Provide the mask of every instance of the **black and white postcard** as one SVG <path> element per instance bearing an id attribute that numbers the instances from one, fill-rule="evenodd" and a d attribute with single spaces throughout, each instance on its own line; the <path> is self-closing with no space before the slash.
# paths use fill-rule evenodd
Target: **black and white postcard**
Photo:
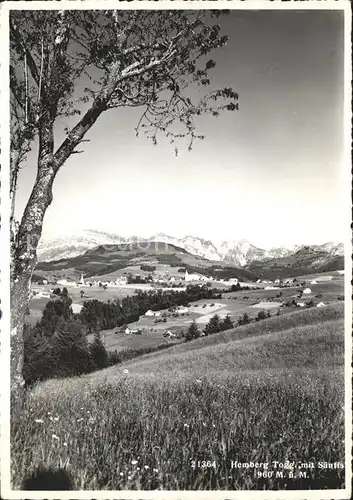
<path id="1" fill-rule="evenodd" d="M 1 69 L 1 496 L 7 499 L 313 499 L 350 499 L 351 473 L 351 356 L 352 280 L 350 139 L 351 135 L 351 10 L 349 1 L 200 1 L 153 1 L 7 1 L 0 5 Z"/>

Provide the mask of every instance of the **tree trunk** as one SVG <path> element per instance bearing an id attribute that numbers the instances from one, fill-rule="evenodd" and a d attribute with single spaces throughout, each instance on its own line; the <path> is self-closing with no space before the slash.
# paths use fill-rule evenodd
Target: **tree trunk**
<path id="1" fill-rule="evenodd" d="M 23 331 L 26 307 L 29 301 L 30 275 L 26 274 L 16 279 L 11 284 L 11 335 L 10 339 L 11 353 L 10 359 L 11 375 L 11 398 L 12 414 L 17 413 L 17 409 L 21 409 L 24 400 L 25 392 L 25 383 L 22 375 L 23 357 Z"/>
<path id="2" fill-rule="evenodd" d="M 24 212 L 17 234 L 11 247 L 11 381 L 11 395 L 13 403 L 21 407 L 25 396 L 24 382 L 22 374 L 23 358 L 23 330 L 26 308 L 28 306 L 31 278 L 37 263 L 37 257 L 36 252 L 41 235 L 43 222 L 45 213 L 52 200 L 52 187 L 56 175 L 62 165 L 72 153 L 85 134 L 91 127 L 106 108 L 106 101 L 96 100 L 72 132 L 54 155 L 53 126 L 54 120 L 49 116 L 39 131 L 39 150 L 37 175 L 32 192 Z"/>
<path id="3" fill-rule="evenodd" d="M 22 373 L 23 359 L 23 331 L 26 309 L 29 302 L 29 297 L 31 278 L 37 262 L 36 250 L 40 239 L 45 212 L 52 200 L 52 187 L 56 172 L 53 163 L 53 123 L 48 121 L 39 133 L 39 152 L 37 177 L 30 198 L 24 211 L 18 231 L 11 247 L 11 365 L 11 392 L 12 404 L 21 407 L 24 399 L 24 382 Z"/>

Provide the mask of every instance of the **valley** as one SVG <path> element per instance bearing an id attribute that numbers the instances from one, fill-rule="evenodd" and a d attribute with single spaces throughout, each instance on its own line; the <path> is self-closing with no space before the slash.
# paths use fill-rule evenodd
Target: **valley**
<path id="1" fill-rule="evenodd" d="M 105 302 L 119 300 L 128 296 L 134 296 L 138 290 L 143 291 L 186 290 L 185 273 L 180 271 L 197 269 L 207 273 L 208 279 L 204 282 L 193 281 L 188 284 L 206 284 L 210 289 L 222 291 L 222 299 L 208 299 L 189 304 L 186 313 L 174 315 L 168 310 L 160 310 L 161 320 L 141 315 L 137 321 L 110 329 L 101 331 L 101 338 L 107 350 L 117 352 L 182 342 L 183 338 L 193 320 L 203 329 L 215 313 L 222 319 L 228 315 L 234 323 L 246 313 L 253 322 L 260 311 L 269 311 L 269 314 L 286 314 L 304 305 L 304 301 L 312 301 L 313 307 L 320 303 L 327 305 L 337 302 L 344 294 L 344 275 L 336 271 L 298 276 L 293 283 L 286 283 L 283 279 L 278 286 L 270 280 L 255 279 L 259 276 L 229 265 L 215 266 L 214 262 L 189 254 L 185 250 L 159 242 L 137 252 L 136 246 L 127 248 L 121 245 L 105 245 L 88 251 L 81 256 L 45 263 L 39 263 L 35 275 L 37 282 L 32 285 L 33 297 L 30 303 L 27 323 L 34 325 L 38 322 L 48 301 L 57 298 L 51 293 L 56 286 L 65 286 L 75 307 L 75 311 L 80 311 L 86 301 L 97 300 Z M 139 276 L 145 279 L 150 275 L 154 279 L 149 283 L 136 283 L 128 284 L 124 281 L 127 276 Z M 232 279 L 238 279 L 242 290 L 232 291 Z M 126 334 L 125 328 L 142 331 L 142 335 Z M 312 292 L 302 297 L 302 293 L 307 285 Z M 216 276 L 227 275 L 231 278 L 220 278 Z M 90 341 L 94 338 L 92 333 L 87 337 Z M 78 280 L 85 275 L 83 284 Z M 144 266 L 154 271 L 143 270 Z M 43 279 L 49 283 L 43 285 Z"/>
<path id="2" fill-rule="evenodd" d="M 52 352 L 56 352 L 55 338 L 81 338 L 81 349 L 97 345 L 92 352 L 103 364 L 72 375 L 75 365 L 70 365 L 71 350 L 63 356 L 61 370 L 32 385 L 26 409 L 12 430 L 13 454 L 15 458 L 14 478 L 22 476 L 27 468 L 41 462 L 43 456 L 50 456 L 48 463 L 56 465 L 68 460 L 78 489 L 250 490 L 257 489 L 294 489 L 342 488 L 344 483 L 344 273 L 341 267 L 324 272 L 315 272 L 309 263 L 289 265 L 296 258 L 288 256 L 275 259 L 276 271 L 262 271 L 253 263 L 254 271 L 223 262 L 211 261 L 170 244 L 157 243 L 142 249 L 136 246 L 102 245 L 88 250 L 82 255 L 51 262 L 40 262 L 37 266 L 26 323 L 31 328 L 47 324 L 50 303 L 68 303 L 68 324 L 57 322 Z M 271 465 L 274 460 L 300 462 L 304 457 L 307 462 L 329 461 L 340 464 L 339 468 L 327 471 L 315 469 L 308 475 L 299 468 L 294 468 L 291 476 L 277 477 Z M 273 473 L 272 479 L 230 466 L 232 460 L 266 462 Z M 35 354 L 30 370 L 48 370 L 48 339 Z M 218 326 L 228 321 L 227 327 L 212 331 L 210 326 L 217 316 Z M 193 467 L 200 461 L 212 464 L 206 468 Z M 194 326 L 198 332 L 193 339 L 189 333 Z M 29 454 L 20 454 L 23 446 L 31 450 Z M 111 468 L 112 460 L 117 464 L 114 472 Z M 102 328 L 106 320 L 111 326 Z"/>

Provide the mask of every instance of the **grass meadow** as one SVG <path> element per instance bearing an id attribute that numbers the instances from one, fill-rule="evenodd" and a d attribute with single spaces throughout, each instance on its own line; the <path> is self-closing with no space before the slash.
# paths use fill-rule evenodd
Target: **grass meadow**
<path id="1" fill-rule="evenodd" d="M 76 489 L 139 490 L 192 490 L 319 489 L 344 487 L 344 469 L 318 469 L 317 462 L 344 462 L 344 344 L 343 305 L 339 304 L 321 309 L 304 310 L 269 319 L 172 347 L 164 352 L 152 353 L 86 376 L 61 380 L 50 380 L 37 385 L 28 396 L 25 410 L 19 419 L 12 422 L 12 476 L 14 489 L 20 488 L 23 476 L 40 464 L 66 467 L 74 479 Z M 285 472 L 283 477 L 258 477 L 256 469 L 231 468 L 231 460 L 242 462 L 267 462 L 271 465 L 272 461 L 312 462 L 316 465 L 300 476 L 298 467 L 294 466 L 292 478 Z M 211 467 L 202 467 L 202 461 L 210 461 Z"/>

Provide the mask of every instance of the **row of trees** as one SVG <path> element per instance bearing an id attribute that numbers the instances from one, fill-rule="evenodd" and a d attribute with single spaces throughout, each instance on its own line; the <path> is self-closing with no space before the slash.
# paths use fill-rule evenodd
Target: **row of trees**
<path id="1" fill-rule="evenodd" d="M 200 337 L 201 336 L 206 336 L 210 335 L 226 330 L 233 328 L 234 324 L 229 315 L 222 319 L 216 313 L 206 325 L 202 332 L 194 319 L 184 336 L 186 342 Z"/>
<path id="2" fill-rule="evenodd" d="M 270 311 L 264 312 L 266 311 L 261 310 L 258 314 L 254 319 L 254 320 L 249 317 L 248 313 L 245 312 L 241 317 L 239 317 L 236 324 L 232 321 L 229 315 L 222 319 L 216 314 L 212 317 L 203 330 L 201 330 L 195 320 L 191 324 L 184 336 L 185 341 L 193 340 L 202 336 L 206 336 L 233 328 L 237 326 L 247 325 L 253 321 L 257 322 L 267 318 L 271 317 Z M 277 315 L 279 315 L 279 311 L 278 309 Z"/>

